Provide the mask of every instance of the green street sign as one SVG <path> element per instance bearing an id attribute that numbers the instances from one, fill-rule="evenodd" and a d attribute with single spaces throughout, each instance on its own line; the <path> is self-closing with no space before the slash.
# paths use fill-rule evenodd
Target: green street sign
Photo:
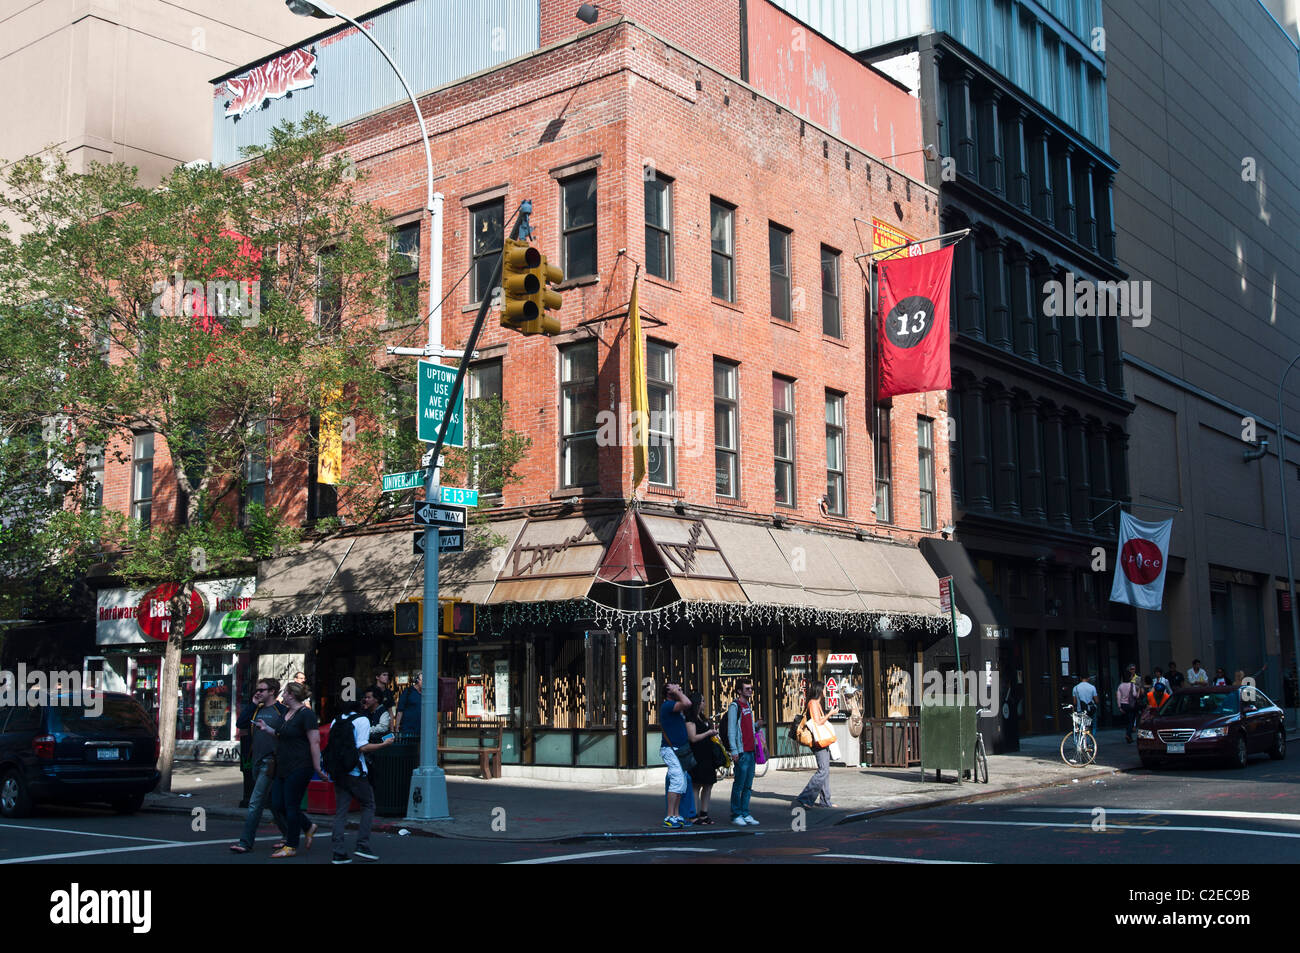
<path id="1" fill-rule="evenodd" d="M 441 504 L 474 507 L 478 507 L 478 490 L 446 486 L 440 486 L 440 500 Z"/>
<path id="2" fill-rule="evenodd" d="M 457 367 L 421 360 L 419 366 L 417 393 L 417 427 L 419 440 L 428 443 L 436 443 L 439 430 L 450 403 L 451 393 L 457 373 Z M 451 419 L 447 430 L 445 446 L 464 447 L 464 385 L 462 385 L 456 404 L 451 409 Z"/>
<path id="3" fill-rule="evenodd" d="M 425 480 L 425 471 L 419 470 L 382 475 L 382 492 L 395 492 L 423 487 Z"/>

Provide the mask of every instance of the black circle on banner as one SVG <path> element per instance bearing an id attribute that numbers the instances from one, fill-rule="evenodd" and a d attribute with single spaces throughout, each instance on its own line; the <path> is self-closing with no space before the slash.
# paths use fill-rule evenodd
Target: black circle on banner
<path id="1" fill-rule="evenodd" d="M 912 295 L 899 300 L 885 317 L 887 337 L 894 346 L 904 349 L 913 348 L 923 343 L 933 327 L 935 310 L 934 302 L 926 296 Z"/>

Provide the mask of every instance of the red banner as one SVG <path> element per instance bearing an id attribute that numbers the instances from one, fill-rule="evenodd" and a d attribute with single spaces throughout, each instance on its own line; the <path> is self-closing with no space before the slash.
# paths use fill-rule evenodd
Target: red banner
<path id="1" fill-rule="evenodd" d="M 897 395 L 950 389 L 951 383 L 949 337 L 950 284 L 953 247 L 918 256 L 882 262 L 879 266 L 878 310 L 880 315 L 877 393 L 881 400 Z"/>

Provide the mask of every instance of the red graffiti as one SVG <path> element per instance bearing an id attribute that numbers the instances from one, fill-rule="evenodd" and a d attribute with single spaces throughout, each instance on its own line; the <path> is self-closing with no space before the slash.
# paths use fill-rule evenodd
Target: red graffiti
<path id="1" fill-rule="evenodd" d="M 240 77 L 226 80 L 225 85 L 233 97 L 226 105 L 225 116 L 241 116 L 261 106 L 266 100 L 282 97 L 291 91 L 313 86 L 316 56 L 308 50 L 294 50 L 257 67 Z"/>

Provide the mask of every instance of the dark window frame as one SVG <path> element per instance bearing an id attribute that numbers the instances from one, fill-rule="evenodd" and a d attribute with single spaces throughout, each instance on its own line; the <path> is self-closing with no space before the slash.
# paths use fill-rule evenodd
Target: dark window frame
<path id="1" fill-rule="evenodd" d="M 840 262 L 842 253 L 822 243 L 820 247 L 821 263 L 822 307 L 822 324 L 823 334 L 838 339 L 843 339 L 843 317 Z M 828 262 L 831 266 L 831 275 L 834 288 L 829 292 L 827 288 Z M 834 330 L 829 330 L 827 325 L 833 323 Z"/>
<path id="2" fill-rule="evenodd" d="M 792 230 L 769 220 L 769 271 L 771 306 L 771 318 L 793 324 L 792 282 Z M 779 239 L 779 254 L 774 244 Z"/>
<path id="3" fill-rule="evenodd" d="M 422 241 L 421 223 L 418 219 L 396 225 L 389 241 L 389 261 L 390 277 L 389 300 L 389 324 L 407 324 L 420 320 L 419 287 L 421 272 Z M 414 234 L 414 251 L 400 249 L 400 237 Z"/>
<path id="4" fill-rule="evenodd" d="M 710 208 L 711 290 L 713 298 L 734 304 L 737 300 L 736 263 L 736 243 L 735 220 L 736 207 L 714 197 L 710 197 Z M 714 222 L 719 215 L 728 223 L 726 239 L 722 248 L 718 247 L 713 235 L 715 229 Z M 719 295 L 715 273 L 715 263 L 721 261 L 726 262 L 726 283 L 725 294 Z"/>
<path id="5" fill-rule="evenodd" d="M 591 169 L 559 180 L 561 193 L 560 202 L 560 224 L 563 271 L 566 281 L 599 275 L 598 223 L 598 205 L 599 199 L 597 170 Z M 590 202 L 591 220 L 589 224 L 572 225 L 569 221 L 569 190 L 587 181 L 591 183 L 588 189 L 589 194 L 584 198 Z M 574 255 L 570 245 L 572 241 L 587 231 L 591 231 L 591 269 L 579 272 L 574 269 Z"/>
<path id="6" fill-rule="evenodd" d="M 481 304 L 484 294 L 491 296 L 495 289 L 479 287 L 492 276 L 504 247 L 505 197 L 502 197 L 484 202 L 469 207 L 469 252 L 471 260 L 470 292 L 471 304 Z M 480 232 L 484 224 L 491 225 L 491 213 L 498 211 L 502 229 L 494 235 L 495 243 L 480 242 Z"/>
<path id="7" fill-rule="evenodd" d="M 918 473 L 918 503 L 921 531 L 933 532 L 937 525 L 937 491 L 935 467 L 934 419 L 918 415 L 917 421 Z M 929 489 L 926 489 L 926 478 L 928 474 Z M 923 434 L 929 435 L 927 440 L 922 440 Z"/>
<path id="8" fill-rule="evenodd" d="M 892 436 L 891 405 L 877 403 L 874 409 L 873 448 L 874 453 L 875 479 L 876 520 L 881 523 L 890 524 L 894 522 L 892 464 Z"/>
<path id="9" fill-rule="evenodd" d="M 647 274 L 671 282 L 675 280 L 674 251 L 672 235 L 673 217 L 673 179 L 661 175 L 655 170 L 646 170 L 652 173 L 652 177 L 646 177 L 644 185 L 645 199 L 645 253 Z M 651 191 L 661 185 L 659 195 L 663 205 L 661 210 L 664 221 L 660 224 L 651 224 Z M 662 275 L 653 269 L 654 259 L 651 254 L 652 241 L 664 266 Z"/>

